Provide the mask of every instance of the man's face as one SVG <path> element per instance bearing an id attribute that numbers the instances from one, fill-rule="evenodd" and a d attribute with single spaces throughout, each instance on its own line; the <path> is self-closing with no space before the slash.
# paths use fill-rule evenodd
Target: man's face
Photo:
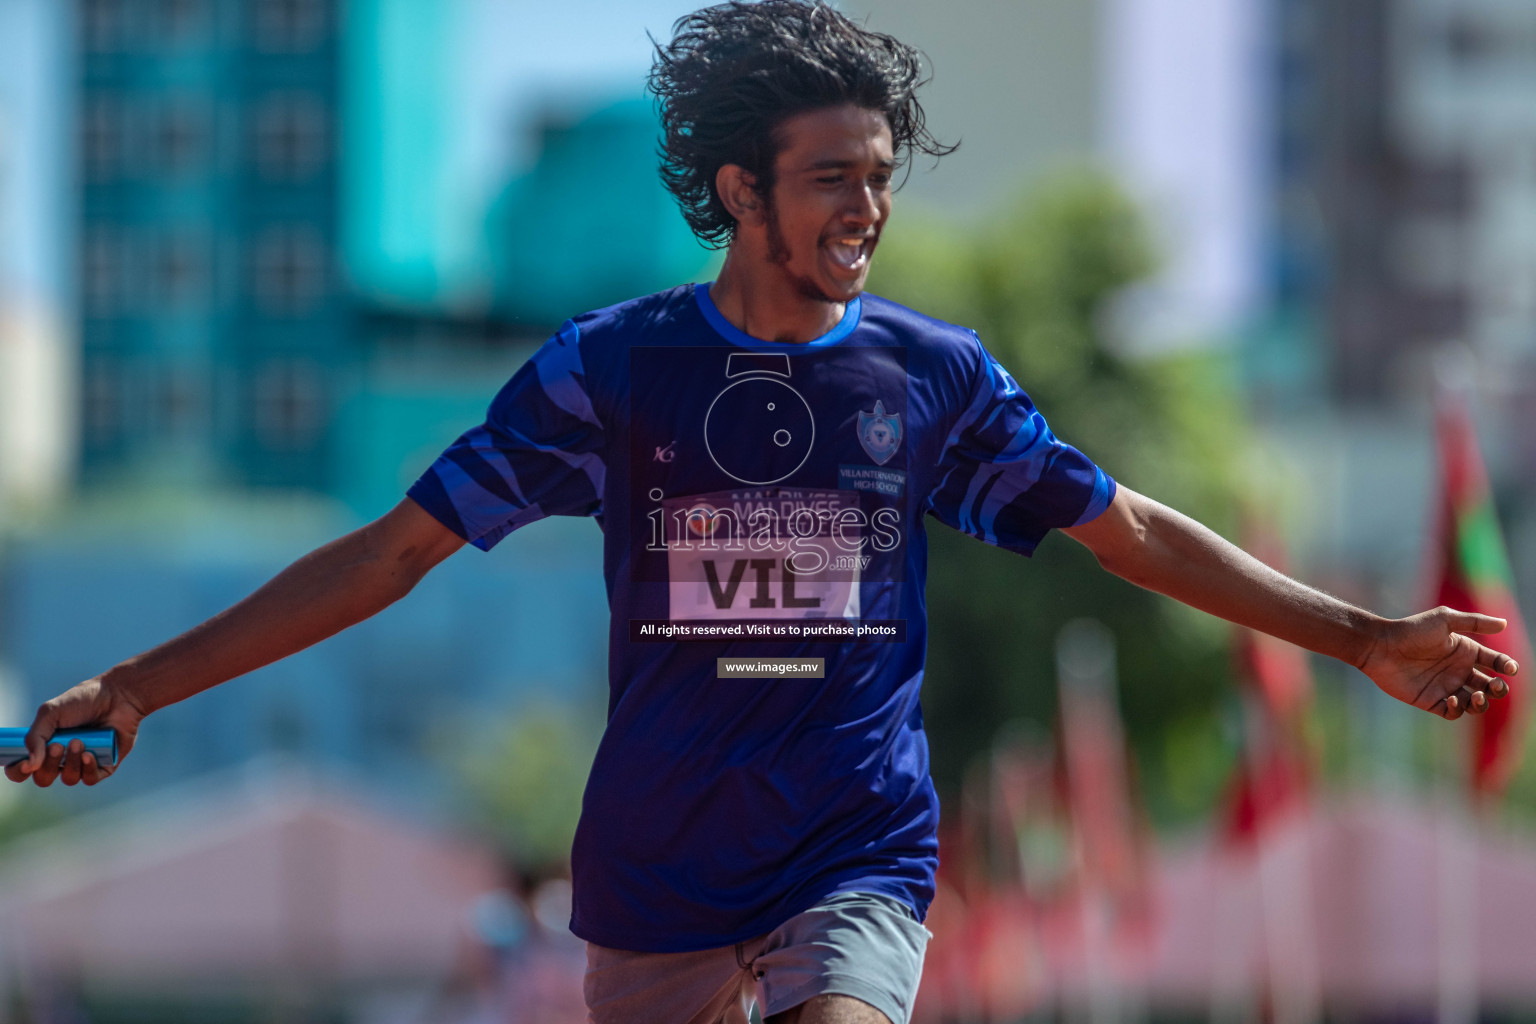
<path id="1" fill-rule="evenodd" d="M 862 292 L 873 253 L 891 207 L 891 179 L 894 165 L 892 135 L 883 113 L 849 104 L 802 113 L 785 120 L 778 133 L 780 146 L 775 165 L 775 181 L 765 209 L 769 261 L 777 271 L 787 275 L 800 294 L 815 301 L 845 302 Z"/>

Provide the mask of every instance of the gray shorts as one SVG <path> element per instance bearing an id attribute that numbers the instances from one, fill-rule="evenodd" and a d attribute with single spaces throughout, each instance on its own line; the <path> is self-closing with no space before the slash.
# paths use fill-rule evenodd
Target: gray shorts
<path id="1" fill-rule="evenodd" d="M 687 953 L 646 953 L 615 950 L 589 943 L 584 993 L 593 1024 L 747 1024 L 755 1000 L 763 1017 L 781 1013 L 821 994 L 852 996 L 877 1008 L 894 1024 L 907 1024 L 919 982 L 929 933 L 905 905 L 887 895 L 838 892 L 765 935 L 729 946 Z"/>

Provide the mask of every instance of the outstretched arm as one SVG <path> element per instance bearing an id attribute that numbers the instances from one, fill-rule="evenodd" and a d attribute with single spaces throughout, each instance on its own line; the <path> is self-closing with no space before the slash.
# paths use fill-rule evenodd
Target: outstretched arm
<path id="1" fill-rule="evenodd" d="M 464 541 L 407 498 L 383 517 L 300 558 L 244 600 L 176 638 L 128 660 L 42 704 L 27 735 L 28 760 L 6 767 L 8 778 L 48 786 L 56 779 L 93 784 L 111 773 L 72 742 L 69 749 L 45 741 L 59 728 L 97 724 L 117 730 L 121 757 L 131 749 L 141 720 L 149 713 L 295 653 L 373 615 L 408 593 L 429 570 L 462 546 Z"/>
<path id="2" fill-rule="evenodd" d="M 1063 531 L 1090 549 L 1104 568 L 1136 584 L 1205 611 L 1355 665 L 1392 697 L 1449 719 L 1486 710 L 1489 698 L 1505 697 L 1509 684 L 1492 673 L 1513 674 L 1518 669 L 1514 660 L 1477 642 L 1468 634 L 1500 632 L 1506 624 L 1503 619 L 1439 607 L 1404 619 L 1387 619 L 1355 607 L 1291 579 L 1255 559 L 1199 523 L 1121 485 L 1109 509 L 1090 522 Z"/>

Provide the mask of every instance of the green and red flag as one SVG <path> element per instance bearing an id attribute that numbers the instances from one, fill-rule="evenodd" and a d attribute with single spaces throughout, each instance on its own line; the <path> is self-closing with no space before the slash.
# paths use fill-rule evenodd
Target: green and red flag
<path id="1" fill-rule="evenodd" d="M 1447 394 L 1438 402 L 1437 419 L 1441 482 L 1433 601 L 1458 610 L 1476 612 L 1504 618 L 1509 623 L 1502 633 L 1478 637 L 1479 641 L 1514 658 L 1522 667 L 1531 663 L 1529 642 L 1515 597 L 1513 574 L 1497 519 L 1487 474 L 1472 421 L 1464 402 Z M 1471 781 L 1474 791 L 1487 797 L 1502 793 L 1520 760 L 1529 712 L 1529 698 L 1524 685 L 1512 683 L 1507 698 L 1491 702 L 1487 711 L 1472 720 Z"/>

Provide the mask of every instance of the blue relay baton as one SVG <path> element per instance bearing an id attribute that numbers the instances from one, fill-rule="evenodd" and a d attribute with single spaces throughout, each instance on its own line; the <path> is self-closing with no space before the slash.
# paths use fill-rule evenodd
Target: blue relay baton
<path id="1" fill-rule="evenodd" d="M 117 760 L 117 738 L 114 730 L 86 727 L 60 729 L 54 732 L 48 743 L 59 743 L 67 747 L 72 739 L 80 739 L 84 746 L 84 751 L 92 754 L 100 765 L 113 766 Z M 28 730 L 24 728 L 0 728 L 0 766 L 7 766 L 25 760 L 28 755 L 24 740 Z"/>

